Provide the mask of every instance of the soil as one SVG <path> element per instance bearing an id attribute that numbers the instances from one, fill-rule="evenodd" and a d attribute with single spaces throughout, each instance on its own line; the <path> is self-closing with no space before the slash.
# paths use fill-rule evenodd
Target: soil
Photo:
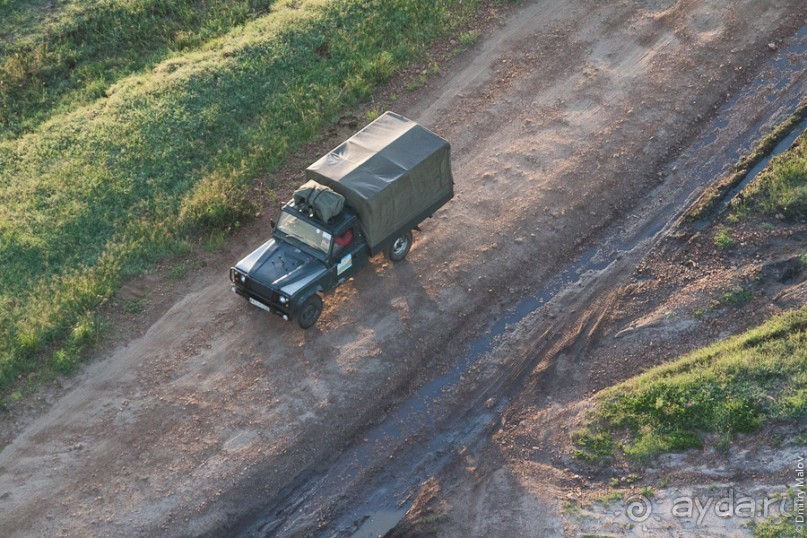
<path id="1" fill-rule="evenodd" d="M 798 464 L 807 454 L 803 439 L 807 430 L 803 423 L 773 423 L 754 434 L 737 436 L 727 449 L 718 436 L 706 437 L 704 449 L 665 455 L 645 466 L 620 459 L 607 465 L 590 465 L 575 458 L 570 434 L 583 426 L 597 392 L 696 348 L 757 325 L 774 315 L 807 304 L 807 270 L 801 260 L 807 243 L 807 223 L 786 223 L 773 216 L 751 216 L 730 225 L 725 215 L 706 225 L 678 224 L 638 265 L 614 292 L 606 287 L 583 293 L 589 306 L 583 318 L 597 318 L 597 323 L 583 322 L 575 337 L 562 348 L 546 354 L 531 373 L 531 378 L 504 413 L 496 431 L 473 446 L 463 448 L 462 456 L 445 472 L 428 480 L 419 490 L 416 501 L 391 536 L 471 536 L 494 535 L 531 536 L 752 536 L 751 522 L 792 513 Z M 703 509 L 698 510 L 674 512 L 677 500 L 698 498 Z M 734 245 L 716 248 L 716 234 L 729 225 Z M 719 509 L 734 509 L 743 498 L 756 509 L 720 516 Z M 748 300 L 726 301 L 725 295 L 743 289 L 752 292 Z M 639 502 L 638 514 L 645 517 L 630 519 L 630 504 Z"/>
<path id="2" fill-rule="evenodd" d="M 230 292 L 226 269 L 266 238 L 276 202 L 269 199 L 257 219 L 236 233 L 220 251 L 196 251 L 183 278 L 169 266 L 129 283 L 108 310 L 114 327 L 108 341 L 79 373 L 41 390 L 3 417 L 0 487 L 0 534 L 6 536 L 177 536 L 236 533 L 268 506 L 299 514 L 293 535 L 332 530 L 339 512 L 305 504 L 291 505 L 290 491 L 317 487 L 310 479 L 328 471 L 416 390 L 457 364 L 473 340 L 523 298 L 542 288 L 586 250 L 629 237 L 656 214 L 671 218 L 699 183 L 670 167 L 688 145 L 712 124 L 721 107 L 742 91 L 806 20 L 801 0 L 773 2 L 704 0 L 602 1 L 528 2 L 507 12 L 493 3 L 478 24 L 486 36 L 465 53 L 453 54 L 457 43 L 442 43 L 431 60 L 390 82 L 370 107 L 394 109 L 451 140 L 457 197 L 424 225 L 406 262 L 393 265 L 381 259 L 329 297 L 318 325 L 306 332 L 250 306 Z M 442 534 L 556 534 L 577 524 L 558 515 L 558 498 L 593 487 L 566 464 L 563 433 L 586 406 L 590 393 L 699 343 L 754 321 L 755 317 L 731 312 L 691 320 L 690 311 L 738 275 L 719 254 L 698 256 L 699 268 L 715 262 L 709 281 L 670 262 L 692 238 L 680 234 L 647 258 L 627 288 L 620 288 L 649 250 L 628 251 L 596 277 L 582 279 L 574 293 L 565 291 L 498 338 L 496 351 L 483 359 L 452 396 L 455 408 L 473 408 L 480 384 L 514 365 L 530 366 L 527 379 L 511 384 L 498 374 L 501 395 L 524 387 L 503 410 L 490 442 L 459 453 L 448 473 L 426 482 L 406 520 L 412 532 L 438 530 Z M 803 57 L 792 57 L 789 78 L 736 105 L 743 121 L 723 126 L 707 164 L 719 170 L 732 163 L 739 145 L 776 115 L 776 98 L 804 85 Z M 277 185 L 280 197 L 289 196 L 300 170 L 363 123 L 356 113 L 262 184 Z M 780 289 L 779 303 L 756 293 L 751 304 L 757 318 L 804 298 L 798 288 Z M 784 232 L 768 266 L 771 272 L 805 231 L 797 226 Z M 123 306 L 134 297 L 148 305 L 141 314 L 127 314 Z M 432 73 L 418 90 L 406 90 L 423 72 Z M 415 438 L 388 446 L 420 450 Z M 361 495 L 346 488 L 339 501 L 348 504 Z M 760 247 L 751 227 L 740 242 Z M 700 233 L 701 249 L 710 251 L 708 234 Z M 654 352 L 647 361 L 646 340 L 653 337 Z M 396 460 L 381 448 L 377 458 Z M 439 60 L 439 74 L 427 66 Z M 531 360 L 545 353 L 533 370 Z"/>

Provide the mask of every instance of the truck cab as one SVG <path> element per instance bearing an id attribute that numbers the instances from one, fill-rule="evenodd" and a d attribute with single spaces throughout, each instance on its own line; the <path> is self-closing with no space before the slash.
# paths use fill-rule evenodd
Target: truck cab
<path id="1" fill-rule="evenodd" d="M 283 206 L 274 229 L 273 238 L 231 268 L 230 277 L 236 293 L 248 299 L 250 303 L 286 319 L 296 319 L 306 329 L 315 323 L 322 309 L 312 297 L 320 293 L 329 293 L 369 263 L 369 252 L 357 215 L 349 208 L 343 209 L 339 215 L 327 223 L 322 222 L 305 211 L 298 210 L 293 200 Z M 309 305 L 306 313 L 302 305 Z"/>
<path id="2" fill-rule="evenodd" d="M 450 200 L 454 195 L 448 142 L 414 122 L 391 112 L 387 112 L 306 169 L 307 182 L 295 191 L 293 199 L 283 206 L 273 230 L 273 237 L 230 268 L 231 289 L 255 306 L 288 320 L 295 319 L 304 330 L 314 325 L 322 312 L 323 305 L 321 294 L 328 293 L 366 266 L 370 258 L 382 252 L 393 262 L 403 261 L 412 245 L 412 230 Z"/>

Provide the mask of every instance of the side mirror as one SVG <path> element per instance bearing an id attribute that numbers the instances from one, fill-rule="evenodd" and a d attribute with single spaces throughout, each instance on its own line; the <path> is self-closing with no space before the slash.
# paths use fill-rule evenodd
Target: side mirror
<path id="1" fill-rule="evenodd" d="M 275 221 L 272 219 L 270 219 L 270 225 L 271 229 L 275 230 L 276 225 Z"/>

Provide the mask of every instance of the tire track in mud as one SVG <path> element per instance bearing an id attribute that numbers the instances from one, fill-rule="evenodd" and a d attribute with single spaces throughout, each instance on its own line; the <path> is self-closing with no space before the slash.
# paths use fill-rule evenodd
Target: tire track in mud
<path id="1" fill-rule="evenodd" d="M 783 121 L 807 94 L 807 82 L 801 65 L 781 60 L 807 51 L 807 25 L 794 34 L 780 53 L 760 69 L 755 79 L 721 107 L 705 130 L 662 170 L 665 180 L 636 206 L 646 208 L 611 225 L 600 237 L 600 243 L 546 283 L 535 295 L 526 298 L 471 345 L 471 353 L 460 358 L 452 371 L 434 379 L 386 417 L 381 423 L 362 434 L 363 440 L 346 450 L 327 471 L 308 474 L 285 492 L 282 501 L 227 528 L 229 532 L 245 536 L 302 535 L 338 536 L 378 536 L 393 528 L 411 505 L 418 485 L 455 459 L 459 448 L 479 442 L 500 426 L 500 419 L 509 402 L 527 382 L 533 389 L 576 382 L 557 373 L 559 358 L 581 355 L 585 348 L 595 342 L 622 283 L 631 276 L 636 266 L 675 226 L 703 189 L 757 141 L 768 126 Z M 767 95 L 772 83 L 778 91 L 776 101 Z"/>

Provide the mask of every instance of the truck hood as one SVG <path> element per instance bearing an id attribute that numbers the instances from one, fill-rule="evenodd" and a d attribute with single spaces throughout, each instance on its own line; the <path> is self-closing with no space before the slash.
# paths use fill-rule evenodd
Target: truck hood
<path id="1" fill-rule="evenodd" d="M 272 288 L 288 296 L 292 296 L 309 283 L 325 274 L 327 270 L 323 262 L 311 256 L 299 249 L 282 241 L 277 241 L 272 238 L 249 255 L 237 263 L 235 267 L 262 285 Z"/>

